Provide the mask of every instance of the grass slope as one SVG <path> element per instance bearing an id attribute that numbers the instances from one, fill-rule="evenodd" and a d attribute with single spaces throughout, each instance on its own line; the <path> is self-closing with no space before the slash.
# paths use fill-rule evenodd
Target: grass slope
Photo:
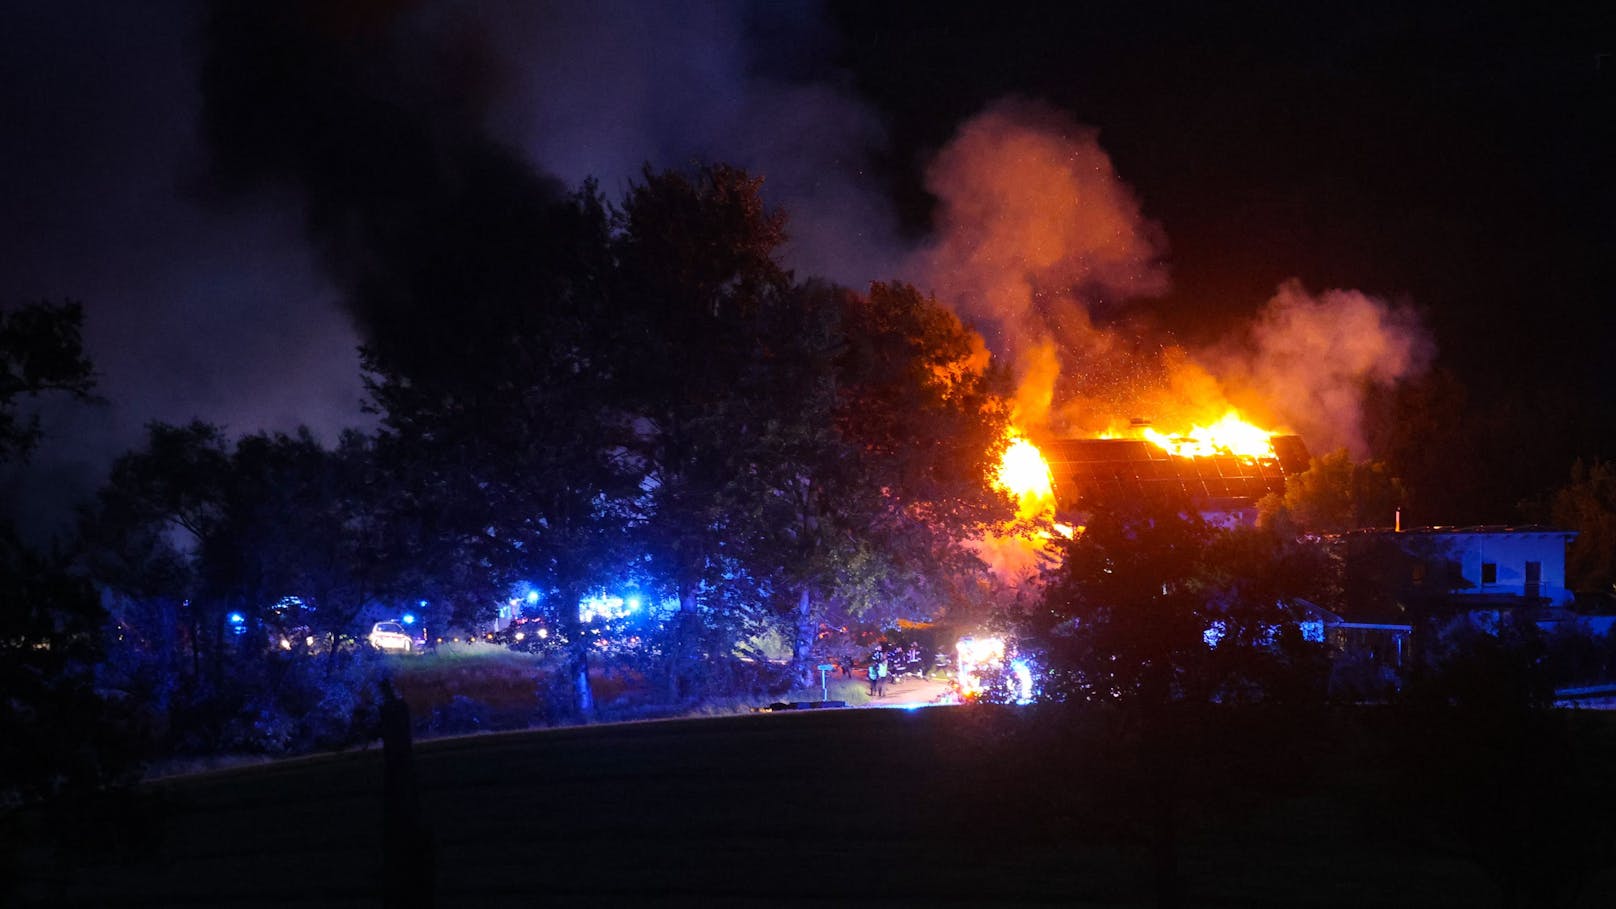
<path id="1" fill-rule="evenodd" d="M 1029 715 L 988 708 L 854 710 L 613 725 L 449 739 L 417 744 L 417 767 L 435 850 L 439 906 L 1139 905 L 1150 897 L 1138 851 L 1129 841 L 1092 835 L 1107 819 L 1083 816 L 1067 793 L 1084 789 L 1075 755 L 1018 753 Z M 375 749 L 161 781 L 117 805 L 11 818 L 13 901 L 24 905 L 149 906 L 226 905 L 378 906 L 382 755 Z M 1499 898 L 1478 866 L 1449 854 L 1416 852 L 1348 829 L 1342 791 L 1307 791 L 1254 803 L 1184 833 L 1181 863 L 1192 906 L 1496 906 Z"/>

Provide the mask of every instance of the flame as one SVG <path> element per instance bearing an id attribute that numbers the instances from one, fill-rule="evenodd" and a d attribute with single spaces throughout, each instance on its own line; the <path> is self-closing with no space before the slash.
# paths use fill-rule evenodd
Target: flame
<path id="1" fill-rule="evenodd" d="M 1139 430 L 1138 435 L 1173 455 L 1183 457 L 1233 456 L 1252 459 L 1274 457 L 1272 442 L 1273 433 L 1244 420 L 1237 410 L 1230 408 L 1222 418 L 1208 426 L 1194 425 L 1187 431 L 1170 436 L 1149 427 Z"/>
<path id="2" fill-rule="evenodd" d="M 1003 640 L 997 637 L 980 638 L 965 637 L 957 642 L 958 666 L 957 680 L 961 692 L 967 697 L 979 696 L 984 688 L 983 675 L 999 668 L 1005 659 L 1005 646 Z"/>
<path id="3" fill-rule="evenodd" d="M 995 478 L 997 485 L 1017 499 L 1019 517 L 1037 517 L 1053 511 L 1054 501 L 1052 471 L 1039 449 L 1023 435 L 1012 428 L 1009 437 L 1009 443 L 1001 459 Z"/>
<path id="4" fill-rule="evenodd" d="M 1057 521 L 1052 469 L 1040 450 L 1020 429 L 1013 427 L 1007 432 L 1007 443 L 994 476 L 994 485 L 1014 497 L 1020 529 L 1008 534 L 990 533 L 978 544 L 979 551 L 1001 577 L 1027 579 L 1036 572 L 1040 558 L 1052 551 L 1055 536 L 1071 540 L 1084 532 L 1084 527 Z M 1182 433 L 1166 434 L 1148 425 L 1101 432 L 1099 438 L 1135 438 L 1149 441 L 1173 456 L 1184 458 L 1226 456 L 1253 459 L 1275 458 L 1271 440 L 1275 433 L 1243 419 L 1238 409 L 1228 408 L 1222 417 L 1206 426 L 1195 424 Z"/>
<path id="5" fill-rule="evenodd" d="M 1016 522 L 1012 527 L 989 531 L 975 544 L 978 552 L 1000 578 L 1012 584 L 1026 583 L 1036 575 L 1051 545 L 1051 530 L 1069 538 L 1072 528 L 1054 521 L 1056 506 L 1052 472 L 1041 452 L 1020 430 L 1013 427 L 1006 434 L 1007 444 L 993 478 L 994 485 L 1014 497 L 1016 508 Z"/>

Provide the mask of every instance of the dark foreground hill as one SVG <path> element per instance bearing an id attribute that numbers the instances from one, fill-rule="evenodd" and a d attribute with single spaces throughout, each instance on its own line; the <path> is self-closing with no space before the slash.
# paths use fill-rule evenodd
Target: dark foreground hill
<path id="1" fill-rule="evenodd" d="M 1312 725 L 1303 737 L 1237 713 L 1202 716 L 1143 748 L 1131 722 L 1111 717 L 1056 721 L 1051 714 L 987 708 L 853 710 L 635 724 L 484 736 L 417 744 L 416 759 L 435 863 L 413 869 L 413 883 L 449 906 L 1034 905 L 1139 905 L 1179 895 L 1191 906 L 1501 906 L 1511 881 L 1529 881 L 1523 904 L 1610 905 L 1615 882 L 1598 849 L 1561 858 L 1530 853 L 1520 874 L 1498 875 L 1463 829 L 1495 816 L 1542 841 L 1541 821 L 1491 809 L 1517 781 L 1490 778 L 1492 764 L 1453 768 L 1432 784 L 1378 747 L 1359 748 L 1363 727 L 1337 720 Z M 369 750 L 152 783 L 124 796 L 5 818 L 7 904 L 113 906 L 379 906 L 383 804 L 380 747 Z M 1455 806 L 1440 778 L 1487 790 L 1474 816 L 1463 798 Z M 1608 818 L 1598 814 L 1568 820 L 1596 838 L 1612 836 Z M 1543 814 L 1567 791 L 1525 784 Z M 1543 883 L 1542 873 L 1580 878 L 1575 888 Z M 1500 842 L 1498 861 L 1509 863 L 1512 843 Z"/>

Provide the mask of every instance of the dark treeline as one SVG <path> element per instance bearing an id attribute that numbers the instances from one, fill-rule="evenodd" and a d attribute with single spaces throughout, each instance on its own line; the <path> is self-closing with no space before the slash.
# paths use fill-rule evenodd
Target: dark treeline
<path id="1" fill-rule="evenodd" d="M 547 627 L 546 723 L 600 716 L 592 686 L 601 669 L 628 669 L 652 686 L 658 711 L 675 712 L 714 697 L 771 695 L 811 681 L 820 627 L 985 612 L 1046 649 L 1047 695 L 1097 701 L 1133 693 L 1148 701 L 1281 702 L 1382 694 L 1298 639 L 1278 604 L 1300 596 L 1329 606 L 1340 598 L 1338 573 L 1315 535 L 1372 524 L 1408 494 L 1386 464 L 1326 454 L 1264 508 L 1260 528 L 1230 532 L 1201 522 L 1188 502 L 1152 515 L 1101 503 L 1084 534 L 1056 551 L 1040 601 L 1021 601 L 984 566 L 970 543 L 1012 519 L 1011 503 L 991 482 L 1010 419 L 1005 377 L 952 312 L 905 284 L 875 284 L 863 293 L 789 275 L 777 262 L 786 218 L 762 204 L 758 180 L 728 166 L 646 173 L 613 205 L 589 184 L 570 195 L 539 194 L 491 236 L 507 238 L 503 257 L 387 259 L 355 274 L 352 293 L 402 300 L 362 353 L 376 429 L 324 444 L 307 433 L 231 436 L 212 424 L 152 425 L 144 445 L 120 458 L 72 537 L 42 556 L 5 535 L 7 717 L 7 776 L 19 792 L 41 796 L 77 780 L 95 782 L 147 756 L 338 747 L 370 736 L 384 668 L 357 642 L 371 622 L 412 612 L 433 632 L 474 627 L 515 596 Z M 39 434 L 17 405 L 43 391 L 90 398 L 95 376 L 79 344 L 76 306 L 33 306 L 6 317 L 4 457 L 24 459 Z M 1610 468 L 1578 465 L 1568 486 L 1536 508 L 1584 533 L 1570 563 L 1573 587 L 1607 591 L 1612 561 Z M 1537 640 L 1523 627 L 1530 648 L 1560 654 L 1539 687 L 1609 678 L 1616 657 L 1604 642 Z M 631 592 L 653 608 L 631 629 L 579 612 L 587 597 Z M 786 670 L 761 657 L 754 642 L 773 636 L 791 656 Z M 597 646 L 606 637 L 634 640 L 632 648 Z M 1432 656 L 1476 649 L 1447 641 Z"/>
<path id="2" fill-rule="evenodd" d="M 474 66 L 426 52 L 389 13 L 328 13 L 317 7 L 217 4 L 207 11 L 200 85 L 210 193 L 221 205 L 269 191 L 301 200 L 309 241 L 363 337 L 362 368 L 378 429 L 324 444 L 303 433 L 232 437 L 216 425 L 152 426 L 145 444 L 122 457 L 51 568 L 83 584 L 84 604 L 50 607 L 93 617 L 92 685 L 123 704 L 157 754 L 329 746 L 365 730 L 372 668 L 350 642 L 375 620 L 414 610 L 434 633 L 473 626 L 514 595 L 543 617 L 554 670 L 551 721 L 595 716 L 590 663 L 602 658 L 578 605 L 587 596 L 628 592 L 668 610 L 636 634 L 632 663 L 673 707 L 737 685 L 807 682 L 818 624 L 861 614 L 921 614 L 949 601 L 980 597 L 989 577 L 965 543 L 1012 510 L 989 480 L 1006 431 L 1005 377 L 958 318 L 908 285 L 879 283 L 860 293 L 794 277 L 778 264 L 787 220 L 762 202 L 758 180 L 722 164 L 644 175 L 612 200 L 589 184 L 570 192 L 482 133 Z M 753 640 L 770 634 L 786 642 L 790 677 L 774 682 L 736 668 Z M 19 654 L 43 640 L 35 627 L 15 635 Z"/>
<path id="3" fill-rule="evenodd" d="M 1389 467 L 1326 454 L 1263 508 L 1258 527 L 1231 529 L 1209 522 L 1191 502 L 1093 501 L 1084 533 L 1054 545 L 1040 597 L 1018 597 L 987 570 L 970 543 L 1013 520 L 1012 503 L 992 483 L 1009 424 L 1004 378 L 957 316 L 908 285 L 877 283 L 862 293 L 788 275 L 775 259 L 786 223 L 759 200 L 757 179 L 720 165 L 686 172 L 647 172 L 613 205 L 591 187 L 545 202 L 541 240 L 569 251 L 481 287 L 464 331 L 407 310 L 363 352 L 376 429 L 324 444 L 307 433 L 232 436 L 209 424 L 151 425 L 144 444 L 119 459 L 71 538 L 42 554 L 0 535 L 0 666 L 7 695 L 0 738 L 7 801 L 46 798 L 131 778 L 149 758 L 241 752 L 284 754 L 371 741 L 390 665 L 358 643 L 370 622 L 411 610 L 430 628 L 470 627 L 516 596 L 552 630 L 531 684 L 546 693 L 545 724 L 620 715 L 593 696 L 603 669 L 630 672 L 654 691 L 653 712 L 676 713 L 715 698 L 773 696 L 810 681 L 820 626 L 967 612 L 1011 631 L 1039 661 L 1042 699 L 1073 710 L 1016 738 L 1026 754 L 1071 753 L 1096 781 L 1057 807 L 1109 818 L 1097 831 L 1136 853 L 1160 905 L 1183 902 L 1183 838 L 1232 804 L 1308 792 L 1344 735 L 1388 790 L 1361 792 L 1366 804 L 1395 797 L 1429 809 L 1407 841 L 1479 861 L 1512 902 L 1551 886 L 1567 900 L 1609 854 L 1580 837 L 1604 818 L 1612 796 L 1583 766 L 1554 777 L 1561 756 L 1592 761 L 1608 747 L 1599 729 L 1550 709 L 1557 685 L 1616 679 L 1616 638 L 1545 634 L 1523 619 L 1484 633 L 1465 623 L 1428 630 L 1413 666 L 1393 692 L 1303 637 L 1288 602 L 1335 603 L 1347 582 L 1322 534 L 1364 525 L 1404 495 Z M 39 434 L 18 404 L 43 391 L 90 398 L 95 375 L 82 353 L 77 307 L 38 305 L 4 316 L 3 457 L 24 459 Z M 1611 468 L 1594 463 L 1539 507 L 1588 534 L 1570 563 L 1574 585 L 1596 593 L 1610 580 Z M 616 625 L 579 610 L 588 596 L 629 591 L 660 607 L 654 619 Z M 1266 744 L 1317 763 L 1243 771 Z M 786 663 L 763 659 L 753 643 L 770 634 L 785 642 Z M 1476 798 L 1500 779 L 1528 780 L 1497 801 Z M 1536 845 L 1495 861 L 1495 843 L 1524 836 Z M 1330 706 L 1368 699 L 1390 705 L 1354 716 Z M 1553 824 L 1535 812 L 1550 801 L 1576 824 Z"/>
<path id="4" fill-rule="evenodd" d="M 874 284 L 866 294 L 793 278 L 776 264 L 785 218 L 761 204 L 757 179 L 718 165 L 686 173 L 647 173 L 615 207 L 591 188 L 542 203 L 526 245 L 516 230 L 499 274 L 479 272 L 466 288 L 416 283 L 466 303 L 425 316 L 403 305 L 363 354 L 376 432 L 350 432 L 328 448 L 306 433 L 230 436 L 211 424 L 151 425 L 146 443 L 115 462 L 107 486 L 82 510 L 79 536 L 53 559 L 79 602 L 34 602 L 46 625 L 19 631 L 17 641 L 62 641 L 50 615 L 81 617 L 95 687 L 114 693 L 159 754 L 322 747 L 366 734 L 368 656 L 348 645 L 374 620 L 416 610 L 428 629 L 472 628 L 518 592 L 535 600 L 558 665 L 555 720 L 592 717 L 590 661 L 602 659 L 577 605 L 591 595 L 631 591 L 662 610 L 641 632 L 631 659 L 676 708 L 733 685 L 748 642 L 771 631 L 790 645 L 790 675 L 768 685 L 809 680 L 812 642 L 821 622 L 927 614 L 992 582 L 966 544 L 1012 511 L 990 480 L 1008 427 L 1003 378 L 959 319 L 909 286 Z M 16 564 L 18 578 L 49 571 Z"/>
<path id="5" fill-rule="evenodd" d="M 603 660 L 647 680 L 670 713 L 716 695 L 776 693 L 811 680 L 819 627 L 1012 605 L 994 618 L 1047 648 L 1047 693 L 1056 699 L 1137 701 L 1151 718 L 1176 703 L 1318 703 L 1345 690 L 1318 651 L 1287 632 L 1272 640 L 1278 603 L 1292 596 L 1331 602 L 1329 555 L 1305 535 L 1382 523 L 1399 502 L 1433 514 L 1466 499 L 1474 465 L 1452 455 L 1481 436 L 1452 422 L 1464 392 L 1441 372 L 1371 402 L 1370 439 L 1385 465 L 1326 455 L 1265 510 L 1262 528 L 1229 533 L 1207 525 L 1186 502 L 1156 513 L 1106 505 L 1056 557 L 1043 598 L 1028 604 L 1001 590 L 969 544 L 1013 518 L 1011 504 L 991 481 L 1008 429 L 1007 377 L 950 309 L 902 282 L 850 290 L 786 272 L 778 257 L 790 224 L 761 200 L 760 180 L 722 164 L 644 174 L 612 200 L 589 183 L 570 192 L 481 135 L 466 72 L 440 72 L 373 34 L 363 15 L 309 16 L 310 6 L 215 5 L 210 13 L 202 94 L 214 189 L 224 198 L 290 188 L 304 204 L 309 239 L 366 341 L 361 358 L 376 430 L 320 441 L 305 433 L 232 436 L 212 424 L 154 425 L 82 511 L 75 535 L 44 554 L 24 548 L 10 526 L 0 530 L 0 675 L 6 697 L 0 748 L 7 797 L 44 797 L 76 783 L 103 783 L 147 756 L 338 747 L 371 737 L 381 667 L 356 641 L 372 621 L 414 610 L 432 631 L 471 627 L 516 596 L 546 625 L 548 723 L 601 716 L 593 687 Z M 44 391 L 89 398 L 94 385 L 75 306 L 32 306 L 0 321 L 0 461 L 24 459 L 39 435 L 22 402 Z M 1578 465 L 1569 487 L 1534 508 L 1579 530 L 1573 585 L 1608 594 L 1616 552 L 1616 498 L 1609 464 Z M 1518 669 L 1552 646 L 1523 628 L 1503 645 L 1457 640 L 1433 649 L 1429 678 L 1406 689 L 1451 703 L 1483 688 L 1455 683 L 1474 652 Z M 630 630 L 605 628 L 579 611 L 586 597 L 633 590 L 658 616 Z M 1514 670 L 1478 673 L 1534 709 L 1561 679 Z M 1610 675 L 1610 648 L 1568 641 L 1586 678 Z M 773 635 L 790 657 L 783 672 L 753 645 Z M 635 640 L 632 649 L 595 646 L 606 634 Z"/>

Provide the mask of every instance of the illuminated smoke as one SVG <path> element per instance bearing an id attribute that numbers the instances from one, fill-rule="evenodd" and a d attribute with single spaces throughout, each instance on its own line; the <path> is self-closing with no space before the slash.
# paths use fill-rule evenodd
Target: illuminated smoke
<path id="1" fill-rule="evenodd" d="M 964 124 L 927 170 L 927 185 L 937 200 L 934 239 L 910 259 L 908 271 L 986 333 L 995 352 L 1009 361 L 1017 378 L 1015 423 L 1025 431 L 1061 435 L 1139 434 L 1129 420 L 1142 417 L 1169 434 L 1223 419 L 1234 407 L 1271 430 L 1298 431 L 1316 451 L 1345 447 L 1364 457 L 1361 408 L 1365 390 L 1411 377 L 1426 368 L 1433 348 L 1413 312 L 1349 289 L 1310 295 L 1297 282 L 1287 282 L 1234 339 L 1205 351 L 1188 351 L 1151 328 L 1130 323 L 1121 304 L 1166 290 L 1165 239 L 1098 143 L 1098 134 L 1046 106 L 1009 99 L 995 104 Z"/>
<path id="2" fill-rule="evenodd" d="M 1240 342 L 1208 356 L 1235 397 L 1254 400 L 1272 416 L 1302 435 L 1315 452 L 1345 447 L 1358 458 L 1369 455 L 1362 433 L 1362 406 L 1365 392 L 1372 386 L 1389 386 L 1423 372 L 1430 363 L 1434 348 L 1413 310 L 1352 290 L 1329 290 L 1316 295 L 1308 293 L 1298 280 L 1285 282 L 1257 316 Z"/>
<path id="3" fill-rule="evenodd" d="M 1159 228 L 1144 217 L 1134 193 L 1118 176 L 1094 131 L 1047 107 L 1024 101 L 1000 101 L 965 123 L 927 169 L 927 185 L 938 201 L 935 240 L 915 256 L 910 269 L 959 308 L 962 315 L 988 332 L 998 353 L 1008 357 L 1019 373 L 1018 416 L 1030 425 L 1043 424 L 1054 395 L 1060 370 L 1070 360 L 1111 346 L 1111 340 L 1094 325 L 1090 310 L 1166 289 L 1165 241 Z"/>

